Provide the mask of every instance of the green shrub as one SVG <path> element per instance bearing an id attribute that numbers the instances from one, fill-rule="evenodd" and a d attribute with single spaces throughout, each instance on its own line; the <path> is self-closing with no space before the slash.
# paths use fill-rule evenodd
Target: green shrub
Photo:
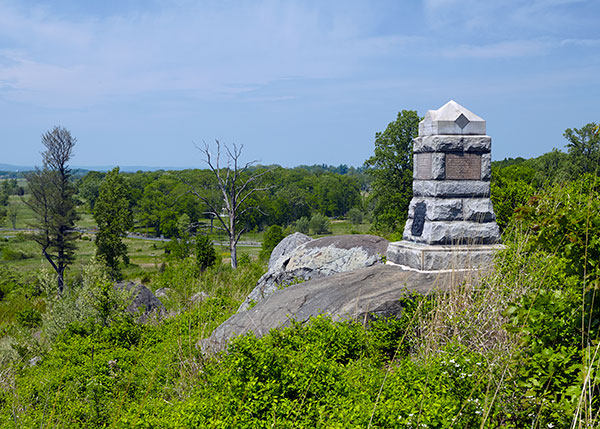
<path id="1" fill-rule="evenodd" d="M 331 234 L 331 227 L 329 219 L 321 214 L 317 213 L 312 216 L 310 222 L 310 228 L 314 234 Z"/>
<path id="2" fill-rule="evenodd" d="M 304 234 L 308 234 L 309 232 L 310 226 L 310 222 L 308 218 L 304 216 L 303 216 L 296 221 L 295 225 L 295 229 L 296 231 Z"/>
<path id="3" fill-rule="evenodd" d="M 199 270 L 203 271 L 215 264 L 217 258 L 215 249 L 211 239 L 205 235 L 200 235 L 196 237 L 196 260 Z"/>
<path id="4" fill-rule="evenodd" d="M 282 228 L 277 225 L 273 225 L 268 227 L 267 231 L 265 233 L 261 248 L 260 254 L 260 258 L 264 260 L 268 260 L 273 250 L 277 245 L 284 237 Z"/>
<path id="5" fill-rule="evenodd" d="M 2 260 L 7 261 L 15 261 L 24 260 L 30 258 L 31 256 L 20 250 L 10 248 L 10 247 L 5 246 L 0 249 L 0 255 L 2 256 Z"/>
<path id="6" fill-rule="evenodd" d="M 517 214 L 522 230 L 517 227 L 507 238 L 517 243 L 527 259 L 517 264 L 501 264 L 500 276 L 508 277 L 518 269 L 528 288 L 523 296 L 508 307 L 506 314 L 509 320 L 507 328 L 519 341 L 517 352 L 513 357 L 514 377 L 512 381 L 524 398 L 518 409 L 525 416 L 533 410 L 540 425 L 556 424 L 560 427 L 571 425 L 578 407 L 597 407 L 600 390 L 596 376 L 591 377 L 586 385 L 583 381 L 595 364 L 593 358 L 600 333 L 600 240 L 600 183 L 597 177 L 585 176 L 574 182 L 556 185 L 533 198 Z M 527 239 L 518 239 L 523 234 Z M 581 394 L 585 386 L 586 394 Z"/>
<path id="7" fill-rule="evenodd" d="M 249 254 L 247 253 L 240 253 L 238 256 L 238 266 L 247 266 L 251 264 L 251 258 Z"/>
<path id="8" fill-rule="evenodd" d="M 16 313 L 16 319 L 21 325 L 25 327 L 32 328 L 40 326 L 42 319 L 40 312 L 32 308 L 27 308 Z"/>
<path id="9" fill-rule="evenodd" d="M 352 207 L 348 212 L 347 216 L 351 223 L 355 225 L 362 224 L 363 220 L 364 215 L 363 215 L 362 211 L 355 207 Z"/>

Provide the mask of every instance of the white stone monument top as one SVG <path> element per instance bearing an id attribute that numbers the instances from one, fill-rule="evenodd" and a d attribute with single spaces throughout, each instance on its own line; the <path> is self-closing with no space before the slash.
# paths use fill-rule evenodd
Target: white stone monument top
<path id="1" fill-rule="evenodd" d="M 424 118 L 419 124 L 419 136 L 436 135 L 486 135 L 486 121 L 482 118 L 470 111 L 453 100 L 451 100 L 437 110 L 429 110 L 426 114 Z"/>

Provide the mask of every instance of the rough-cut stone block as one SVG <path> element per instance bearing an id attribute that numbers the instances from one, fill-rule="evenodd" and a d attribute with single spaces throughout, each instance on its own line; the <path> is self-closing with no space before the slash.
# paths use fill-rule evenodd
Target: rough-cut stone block
<path id="1" fill-rule="evenodd" d="M 435 180 L 441 180 L 445 179 L 445 159 L 446 155 L 443 153 L 431 153 L 432 161 L 431 172 L 432 170 L 431 178 Z"/>
<path id="2" fill-rule="evenodd" d="M 450 135 L 432 135 L 418 137 L 414 139 L 413 149 L 415 153 L 438 152 L 457 152 L 480 153 L 490 153 L 491 149 L 491 137 L 486 135 L 478 136 Z"/>
<path id="3" fill-rule="evenodd" d="M 419 136 L 430 135 L 450 134 L 453 135 L 486 135 L 486 122 L 480 117 L 452 100 L 437 110 L 429 110 L 426 114 L 424 118 L 419 124 Z"/>
<path id="4" fill-rule="evenodd" d="M 450 198 L 469 197 L 475 198 L 480 197 L 489 197 L 490 193 L 490 183 L 477 180 L 447 180 L 445 181 L 413 180 L 413 195 L 416 197 L 446 197 Z"/>
<path id="5" fill-rule="evenodd" d="M 409 218 L 414 218 L 414 209 L 418 203 L 426 203 L 426 218 L 429 220 L 463 220 L 463 213 L 462 209 L 463 199 L 429 198 L 413 198 L 409 206 Z"/>
<path id="6" fill-rule="evenodd" d="M 463 204 L 464 220 L 471 221 L 480 223 L 491 222 L 495 220 L 495 215 L 493 211 L 493 207 L 490 198 L 484 198 L 480 199 L 465 199 Z"/>
<path id="7" fill-rule="evenodd" d="M 412 225 L 412 219 L 408 219 L 404 230 L 403 239 L 411 242 L 427 244 L 462 245 L 495 244 L 500 242 L 500 234 L 498 226 L 495 222 L 479 223 L 464 221 L 432 221 L 426 220 L 424 224 L 421 236 L 415 236 L 411 233 Z"/>
<path id="8" fill-rule="evenodd" d="M 479 269 L 490 267 L 493 263 L 494 254 L 505 247 L 499 244 L 493 245 L 463 246 L 426 245 L 403 241 L 390 243 L 387 253 L 387 259 L 388 263 L 397 264 L 417 270 L 424 271 Z"/>
<path id="9" fill-rule="evenodd" d="M 481 157 L 481 180 L 488 181 L 491 179 L 491 153 L 486 153 L 488 154 L 482 154 Z"/>

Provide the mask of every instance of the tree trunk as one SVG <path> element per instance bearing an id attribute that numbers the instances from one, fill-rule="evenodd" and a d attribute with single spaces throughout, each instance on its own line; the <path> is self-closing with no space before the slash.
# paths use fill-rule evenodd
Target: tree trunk
<path id="1" fill-rule="evenodd" d="M 237 246 L 236 239 L 235 220 L 235 216 L 230 213 L 229 219 L 230 223 L 229 237 L 230 245 L 231 265 L 235 270 L 237 267 Z"/>

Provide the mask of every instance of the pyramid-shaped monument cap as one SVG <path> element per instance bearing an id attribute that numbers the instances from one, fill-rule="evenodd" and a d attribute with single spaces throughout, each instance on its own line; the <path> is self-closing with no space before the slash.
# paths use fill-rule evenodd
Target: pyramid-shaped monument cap
<path id="1" fill-rule="evenodd" d="M 451 100 L 437 110 L 429 110 L 419 125 L 419 136 L 436 135 L 486 135 L 486 121 L 480 117 L 454 101 L 455 100 Z"/>

